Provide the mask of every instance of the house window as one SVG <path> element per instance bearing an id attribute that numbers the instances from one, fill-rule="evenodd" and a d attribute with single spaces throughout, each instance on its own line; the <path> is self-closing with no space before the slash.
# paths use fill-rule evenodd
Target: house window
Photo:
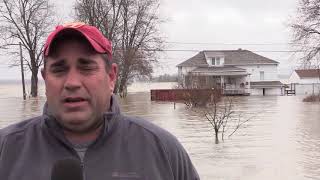
<path id="1" fill-rule="evenodd" d="M 264 71 L 260 71 L 260 80 L 264 80 Z"/>
<path id="2" fill-rule="evenodd" d="M 215 65 L 220 65 L 220 57 L 216 57 L 215 60 Z"/>
<path id="3" fill-rule="evenodd" d="M 211 64 L 214 65 L 215 65 L 215 58 L 213 58 L 215 57 L 211 58 Z"/>
<path id="4" fill-rule="evenodd" d="M 217 66 L 221 65 L 221 61 L 220 57 L 215 57 L 211 58 L 211 63 L 213 66 Z"/>

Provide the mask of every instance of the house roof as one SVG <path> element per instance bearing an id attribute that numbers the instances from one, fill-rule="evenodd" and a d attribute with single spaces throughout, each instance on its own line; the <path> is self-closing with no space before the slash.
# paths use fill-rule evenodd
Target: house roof
<path id="1" fill-rule="evenodd" d="M 176 66 L 198 66 L 198 67 L 200 66 L 207 67 L 208 65 L 206 61 L 205 56 L 202 50 L 201 52 L 200 52 L 194 56 L 183 62 Z"/>
<path id="2" fill-rule="evenodd" d="M 300 78 L 312 78 L 319 77 L 320 75 L 320 69 L 303 69 L 299 70 L 295 70 L 295 71 Z"/>
<path id="3" fill-rule="evenodd" d="M 192 71 L 192 72 L 201 71 L 203 72 L 208 71 L 212 72 L 213 71 L 217 72 L 238 71 L 242 71 L 246 72 L 246 70 L 244 69 L 233 66 L 224 66 L 218 67 L 214 66 L 216 67 L 199 67 L 193 70 Z"/>
<path id="4" fill-rule="evenodd" d="M 250 86 L 253 88 L 261 88 L 276 87 L 281 87 L 285 85 L 279 81 L 258 81 L 256 82 L 250 82 Z"/>
<path id="5" fill-rule="evenodd" d="M 244 50 L 238 49 L 240 50 L 223 50 L 219 51 L 213 50 L 207 51 L 209 50 L 199 52 L 199 53 L 183 62 L 177 65 L 178 67 L 181 66 L 200 66 L 204 67 L 209 65 L 207 63 L 205 57 L 219 56 L 223 56 L 225 59 L 225 65 L 238 65 L 259 64 L 278 64 L 278 62 L 260 55 L 259 55 L 248 50 Z"/>
<path id="6" fill-rule="evenodd" d="M 227 76 L 240 75 L 248 75 L 248 74 L 245 69 L 240 68 L 232 66 L 224 66 L 220 67 L 199 67 L 189 72 L 195 75 L 214 75 L 219 76 L 223 75 Z"/>

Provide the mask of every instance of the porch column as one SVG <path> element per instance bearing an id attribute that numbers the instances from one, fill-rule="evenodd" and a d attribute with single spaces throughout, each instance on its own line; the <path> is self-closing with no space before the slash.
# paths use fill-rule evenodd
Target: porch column
<path id="1" fill-rule="evenodd" d="M 205 87 L 208 88 L 209 86 L 209 80 L 207 74 L 205 77 Z"/>
<path id="2" fill-rule="evenodd" d="M 221 82 L 220 80 L 221 84 L 220 82 L 221 86 L 221 89 L 224 89 L 224 76 L 219 76 L 221 77 Z"/>
<path id="3" fill-rule="evenodd" d="M 251 79 L 250 75 L 247 75 L 248 83 L 248 87 L 250 93 L 251 91 Z"/>

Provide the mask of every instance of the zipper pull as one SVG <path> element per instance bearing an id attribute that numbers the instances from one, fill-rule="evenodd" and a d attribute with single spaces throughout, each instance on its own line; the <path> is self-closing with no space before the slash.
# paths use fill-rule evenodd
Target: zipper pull
<path id="1" fill-rule="evenodd" d="M 82 169 L 82 172 L 83 180 L 86 180 L 85 172 L 85 168 L 83 160 L 81 159 L 80 165 Z"/>

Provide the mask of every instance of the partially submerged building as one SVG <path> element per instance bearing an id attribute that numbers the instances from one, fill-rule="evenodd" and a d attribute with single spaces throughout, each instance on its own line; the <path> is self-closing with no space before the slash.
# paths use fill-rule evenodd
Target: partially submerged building
<path id="1" fill-rule="evenodd" d="M 289 79 L 289 83 L 293 84 L 294 85 L 295 93 L 298 95 L 302 95 L 315 94 L 320 93 L 320 69 L 300 69 L 293 71 Z"/>
<path id="2" fill-rule="evenodd" d="M 239 50 L 210 50 L 202 51 L 192 57 L 177 65 L 178 69 L 179 81 L 182 86 L 186 88 L 221 88 L 224 94 L 229 95 L 235 94 L 242 95 L 281 95 L 283 92 L 283 84 L 278 79 L 278 62 L 247 50 L 237 49 Z"/>

